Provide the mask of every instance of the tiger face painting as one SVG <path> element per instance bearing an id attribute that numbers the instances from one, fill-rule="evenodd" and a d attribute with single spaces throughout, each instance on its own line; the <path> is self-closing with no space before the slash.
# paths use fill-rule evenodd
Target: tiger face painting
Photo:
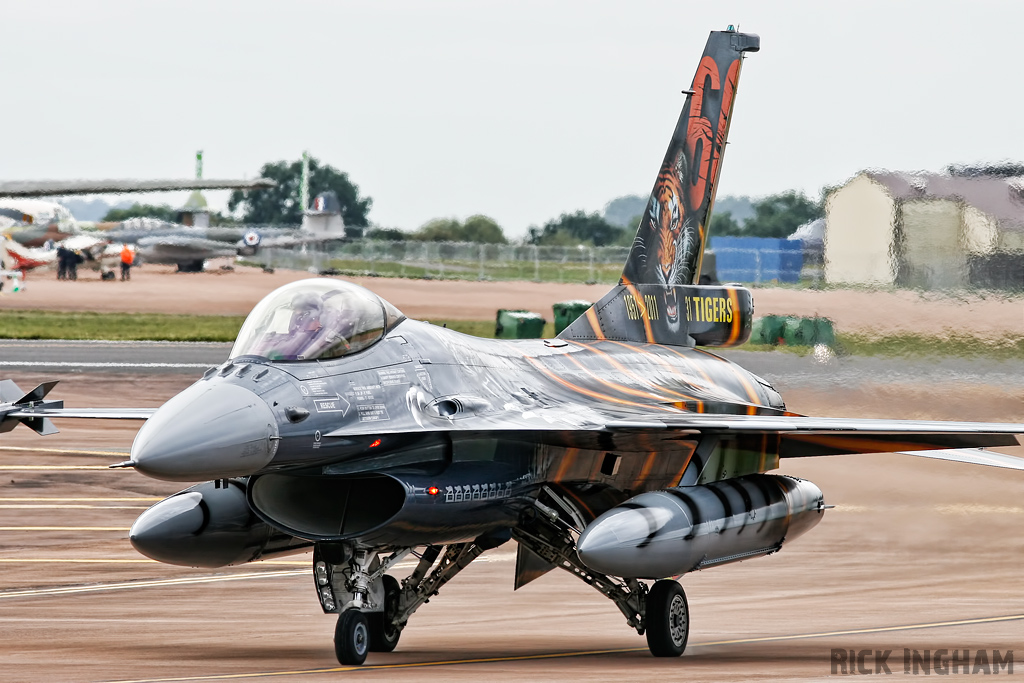
<path id="1" fill-rule="evenodd" d="M 695 262 L 694 255 L 700 241 L 692 221 L 688 219 L 683 196 L 683 188 L 676 170 L 672 165 L 666 165 L 659 174 L 648 208 L 646 237 L 649 245 L 647 263 L 648 281 L 666 286 L 666 321 L 671 328 L 679 325 L 678 308 L 672 285 L 692 283 Z"/>
<path id="2" fill-rule="evenodd" d="M 684 204 L 683 189 L 676 169 L 666 165 L 659 175 L 649 202 L 647 216 L 648 228 L 645 232 L 648 278 L 644 281 L 667 285 L 688 284 L 692 282 L 695 263 L 694 255 L 699 243 L 697 229 Z"/>

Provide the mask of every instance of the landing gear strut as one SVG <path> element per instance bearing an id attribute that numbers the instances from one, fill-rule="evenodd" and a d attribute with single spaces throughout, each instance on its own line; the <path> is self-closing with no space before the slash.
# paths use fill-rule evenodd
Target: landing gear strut
<path id="1" fill-rule="evenodd" d="M 400 548 L 381 560 L 381 549 L 350 548 L 339 554 L 337 548 L 314 549 L 314 577 L 323 612 L 339 614 L 335 635 L 335 649 L 339 662 L 346 665 L 361 665 L 369 652 L 391 652 L 397 645 L 402 631 L 413 613 L 490 546 L 471 542 L 438 546 L 428 546 L 420 553 L 414 553 L 412 548 Z M 414 554 L 419 560 L 413 572 L 400 583 L 386 572 L 409 554 Z"/>
<path id="2" fill-rule="evenodd" d="M 550 563 L 572 574 L 611 599 L 625 616 L 628 624 L 641 635 L 646 635 L 649 649 L 655 657 L 682 656 L 688 639 L 689 615 L 685 592 L 675 580 L 657 580 L 649 591 L 645 584 L 635 579 L 622 579 L 594 572 L 580 562 L 576 550 L 576 540 L 584 524 L 570 502 L 546 487 L 543 494 L 553 505 L 546 505 L 538 499 L 536 506 L 537 513 L 524 516 L 519 527 L 513 530 L 513 536 L 519 543 Z"/>

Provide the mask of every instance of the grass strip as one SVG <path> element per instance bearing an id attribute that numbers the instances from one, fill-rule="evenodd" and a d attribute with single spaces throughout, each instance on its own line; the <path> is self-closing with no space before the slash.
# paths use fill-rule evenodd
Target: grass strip
<path id="1" fill-rule="evenodd" d="M 112 313 L 0 310 L 0 338 L 13 339 L 115 340 L 180 341 L 202 341 L 229 342 L 234 340 L 244 320 L 244 316 L 179 315 L 144 313 Z"/>
<path id="2" fill-rule="evenodd" d="M 0 338 L 9 339 L 117 340 L 173 341 L 197 341 L 230 342 L 234 340 L 244 320 L 244 316 L 180 315 L 172 314 L 126 313 L 65 312 L 26 310 L 0 310 Z M 495 333 L 495 321 L 456 321 L 434 320 L 433 324 L 478 337 L 493 338 Z M 553 322 L 545 326 L 545 337 L 554 336 Z"/>
<path id="3" fill-rule="evenodd" d="M 22 310 L 0 310 L 0 339 L 19 339 L 194 341 L 232 342 L 244 320 L 244 316 L 176 315 L 171 314 L 68 312 Z M 1024 337 L 1012 336 L 985 338 L 967 335 L 939 336 L 900 334 L 885 337 L 840 333 L 834 350 L 840 355 L 902 357 L 947 356 L 1001 360 L 1024 359 Z M 494 338 L 495 321 L 431 320 L 433 324 L 478 337 Z M 753 351 L 779 350 L 803 355 L 811 352 L 812 348 L 804 346 L 769 346 L 748 343 L 738 348 Z M 544 331 L 544 338 L 554 337 L 553 323 L 548 322 Z"/>

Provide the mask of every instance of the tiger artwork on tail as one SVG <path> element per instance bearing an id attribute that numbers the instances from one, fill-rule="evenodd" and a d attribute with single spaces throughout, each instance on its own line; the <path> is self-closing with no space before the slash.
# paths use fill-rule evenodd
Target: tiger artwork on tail
<path id="1" fill-rule="evenodd" d="M 684 204 L 683 187 L 675 167 L 666 165 L 659 174 L 649 202 L 647 215 L 650 225 L 646 233 L 654 247 L 648 253 L 648 267 L 656 278 L 655 283 L 666 285 L 687 284 L 691 282 L 694 274 L 685 257 L 695 249 L 701 240 L 698 230 Z"/>

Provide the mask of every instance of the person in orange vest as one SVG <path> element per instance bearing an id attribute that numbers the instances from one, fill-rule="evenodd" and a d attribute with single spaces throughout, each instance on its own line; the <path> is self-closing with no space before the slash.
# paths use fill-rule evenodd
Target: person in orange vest
<path id="1" fill-rule="evenodd" d="M 121 281 L 130 280 L 130 272 L 134 257 L 133 252 L 127 244 L 123 244 L 123 248 L 120 255 L 121 263 Z"/>

